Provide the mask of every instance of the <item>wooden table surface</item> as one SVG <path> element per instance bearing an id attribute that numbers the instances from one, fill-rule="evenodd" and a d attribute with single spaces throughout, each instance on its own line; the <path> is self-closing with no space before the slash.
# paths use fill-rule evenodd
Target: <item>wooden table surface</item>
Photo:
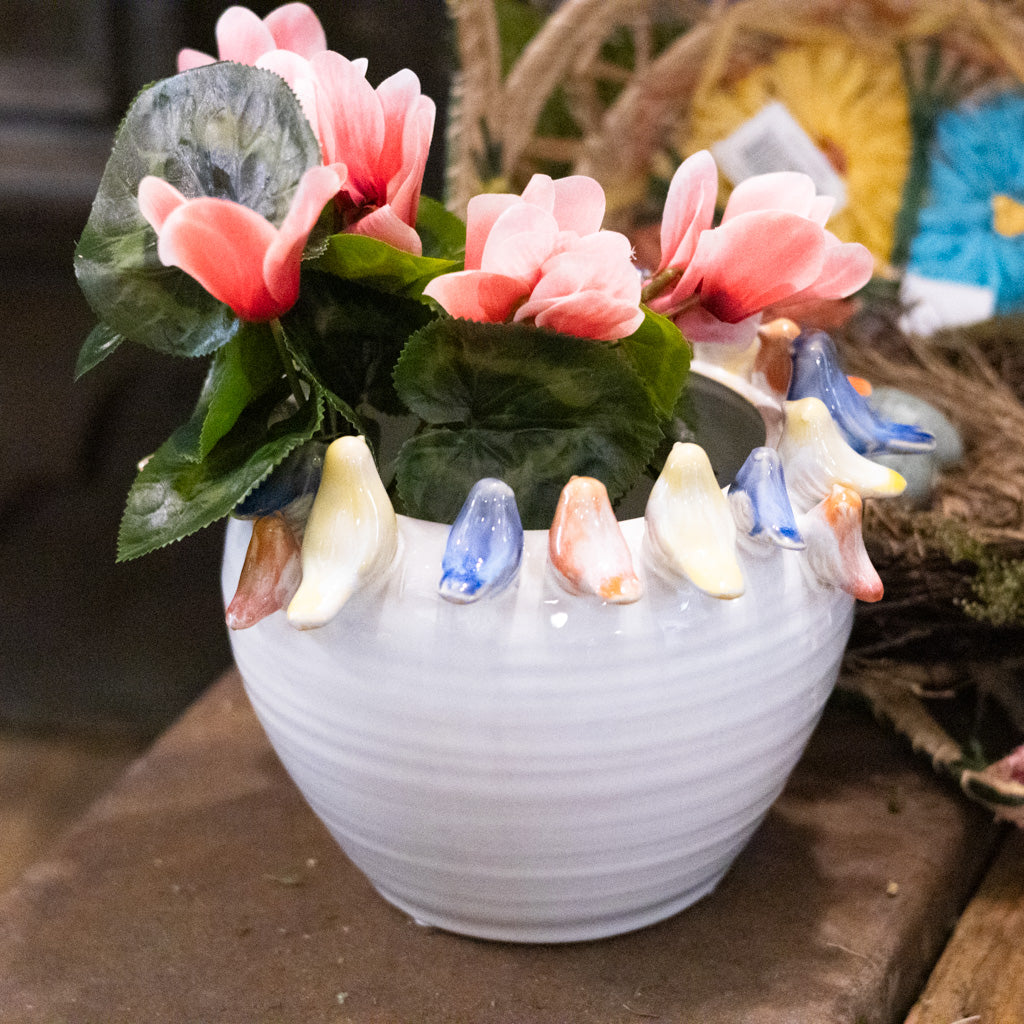
<path id="1" fill-rule="evenodd" d="M 857 706 L 832 704 L 776 807 L 715 893 L 667 922 L 629 935 L 587 944 L 522 946 L 470 940 L 418 926 L 380 899 L 327 835 L 285 775 L 249 707 L 236 672 L 218 681 L 0 901 L 0 1019 L 7 1024 L 498 1024 L 636 1024 L 645 1020 L 694 1024 L 881 1024 L 948 1024 L 977 1016 L 976 1024 L 1024 1023 L 1024 851 L 1019 834 L 1008 836 Z"/>

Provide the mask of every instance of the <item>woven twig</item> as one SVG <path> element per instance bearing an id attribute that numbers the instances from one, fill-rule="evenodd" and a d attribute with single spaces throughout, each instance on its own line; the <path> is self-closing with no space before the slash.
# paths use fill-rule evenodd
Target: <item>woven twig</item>
<path id="1" fill-rule="evenodd" d="M 595 176 L 618 201 L 622 223 L 632 216 L 627 204 L 641 200 L 638 184 L 643 182 L 663 141 L 686 120 L 688 108 L 705 93 L 727 79 L 738 77 L 783 44 L 823 42 L 845 36 L 867 51 L 936 39 L 987 67 L 990 74 L 1007 74 L 1024 81 L 1024 22 L 1005 9 L 977 0 L 869 0 L 857 4 L 842 0 L 742 0 L 721 10 L 678 40 L 632 80 L 604 117 L 601 131 L 586 138 L 577 170 Z"/>
<path id="2" fill-rule="evenodd" d="M 895 386 L 919 395 L 940 409 L 958 427 L 968 449 L 960 465 L 940 476 L 928 515 L 967 524 L 978 541 L 1010 548 L 1024 543 L 1024 406 L 1021 399 L 1024 379 L 1001 375 L 991 357 L 969 333 L 952 331 L 927 339 L 893 334 L 887 347 L 874 338 L 860 339 L 854 331 L 844 340 L 843 353 L 847 369 L 876 383 Z M 883 503 L 871 513 L 880 521 L 887 515 L 908 520 L 922 513 L 905 505 L 893 505 L 888 511 Z M 1003 320 L 1007 336 L 1024 352 L 1024 322 Z"/>
<path id="3" fill-rule="evenodd" d="M 920 395 L 941 409 L 963 434 L 966 451 L 962 462 L 939 477 L 932 502 L 926 509 L 899 502 L 868 503 L 864 536 L 887 585 L 884 602 L 860 609 L 842 678 L 844 687 L 863 696 L 874 710 L 960 784 L 965 793 L 1004 819 L 1024 827 L 1024 786 L 994 765 L 987 766 L 937 722 L 933 695 L 937 688 L 974 693 L 998 706 L 1005 729 L 1019 738 L 1024 734 L 1024 695 L 1019 654 L 1024 630 L 994 627 L 967 617 L 959 608 L 970 602 L 972 566 L 955 564 L 936 547 L 936 533 L 954 524 L 986 547 L 987 551 L 1019 557 L 1024 545 L 1024 319 L 1003 317 L 972 329 L 952 330 L 929 339 L 908 337 L 896 331 L 858 331 L 854 320 L 843 342 L 846 367 L 878 384 L 889 384 Z M 1006 753 L 1006 740 L 995 740 L 988 754 Z M 974 740 L 975 722 L 960 731 Z"/>
<path id="4" fill-rule="evenodd" d="M 492 0 L 449 0 L 460 60 L 449 143 L 449 204 L 461 214 L 471 194 L 493 185 L 480 171 L 497 160 L 501 185 L 519 190 L 542 161 L 553 161 L 599 179 L 609 196 L 609 209 L 618 215 L 608 226 L 625 227 L 645 192 L 648 175 L 669 134 L 684 124 L 693 101 L 721 82 L 736 78 L 784 45 L 848 38 L 867 50 L 937 38 L 971 65 L 1024 81 L 1024 22 L 1015 5 L 975 0 L 740 0 L 700 4 L 690 0 L 564 0 L 504 77 Z M 579 132 L 571 137 L 546 137 L 537 132 L 541 113 L 556 89 L 566 95 Z M 631 37 L 635 58 L 630 69 L 602 60 L 602 45 L 623 28 Z M 680 35 L 655 56 L 652 29 L 668 23 L 678 26 Z M 596 88 L 600 81 L 622 87 L 616 99 L 607 105 Z"/>
<path id="5" fill-rule="evenodd" d="M 928 687 L 928 670 L 918 666 L 848 657 L 841 678 L 841 685 L 867 699 L 876 714 L 909 740 L 916 751 L 929 757 L 935 769 L 955 780 L 969 797 L 988 808 L 998 818 L 1024 827 L 1024 785 L 1000 772 L 997 767 L 972 767 L 968 753 L 935 719 L 920 693 Z"/>
<path id="6" fill-rule="evenodd" d="M 669 16 L 687 23 L 708 7 L 691 0 L 565 0 L 549 18 L 503 78 L 500 52 L 490 45 L 479 45 L 479 40 L 496 34 L 492 0 L 449 0 L 449 12 L 455 24 L 461 68 L 457 86 L 456 127 L 449 139 L 449 205 L 461 214 L 469 197 L 490 183 L 483 180 L 480 169 L 496 151 L 501 179 L 511 188 L 521 188 L 540 160 L 556 160 L 572 167 L 579 163 L 587 136 L 599 134 L 607 105 L 600 100 L 596 86 L 600 80 L 624 84 L 632 75 L 645 73 L 652 60 L 651 28 L 655 19 Z M 564 90 L 582 137 L 540 137 L 536 127 L 546 104 L 558 88 Z M 602 60 L 600 50 L 617 29 L 625 29 L 632 38 L 635 56 L 633 72 Z M 474 93 L 478 82 L 487 84 L 479 94 Z"/>
<path id="7" fill-rule="evenodd" d="M 469 197 L 480 187 L 480 160 L 485 156 L 489 143 L 486 132 L 491 112 L 499 107 L 502 90 L 501 46 L 496 15 L 492 2 L 482 3 L 477 0 L 448 0 L 448 10 L 456 28 L 456 42 L 459 67 L 453 79 L 449 110 L 447 187 L 462 212 Z"/>

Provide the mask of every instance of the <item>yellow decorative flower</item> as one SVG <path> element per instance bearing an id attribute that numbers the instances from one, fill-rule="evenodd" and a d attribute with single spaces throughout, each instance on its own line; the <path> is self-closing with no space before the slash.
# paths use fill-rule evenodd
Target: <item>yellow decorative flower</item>
<path id="1" fill-rule="evenodd" d="M 1013 198 L 1004 194 L 998 193 L 992 196 L 993 222 L 993 227 L 996 232 L 1004 237 L 1011 238 L 1024 234 L 1024 205 Z"/>
<path id="2" fill-rule="evenodd" d="M 720 142 L 772 101 L 782 103 L 824 155 L 845 184 L 847 203 L 829 220 L 829 229 L 844 241 L 862 242 L 881 263 L 889 259 L 912 147 L 905 82 L 898 59 L 892 50 L 866 50 L 843 38 L 832 42 L 792 46 L 779 51 L 771 62 L 760 66 L 737 82 L 710 90 L 694 101 L 688 131 L 676 142 L 684 156 Z"/>

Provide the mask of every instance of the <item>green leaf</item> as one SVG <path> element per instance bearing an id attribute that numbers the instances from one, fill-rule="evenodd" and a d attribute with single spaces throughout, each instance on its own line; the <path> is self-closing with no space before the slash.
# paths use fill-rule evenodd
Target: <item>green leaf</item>
<path id="1" fill-rule="evenodd" d="M 144 465 L 131 488 L 118 537 L 118 562 L 134 559 L 187 536 L 225 516 L 297 446 L 309 440 L 321 426 L 323 409 L 319 394 L 287 418 L 268 425 L 271 413 L 283 396 L 275 391 L 248 407 L 203 460 L 194 461 L 194 430 L 191 423 L 177 430 Z"/>
<path id="2" fill-rule="evenodd" d="M 456 261 L 461 264 L 464 259 L 466 240 L 466 226 L 460 218 L 446 209 L 443 204 L 429 197 L 420 196 L 416 227 L 422 242 L 424 256 L 428 256 Z"/>
<path id="3" fill-rule="evenodd" d="M 229 63 L 219 63 L 187 71 L 147 88 L 137 96 L 120 127 L 89 218 L 76 250 L 75 267 L 79 283 L 95 313 L 115 332 L 161 352 L 184 356 L 207 355 L 230 341 L 242 328 L 232 311 L 177 268 L 163 266 L 158 258 L 156 235 L 138 209 L 138 183 L 149 173 L 167 180 L 188 197 L 213 196 L 240 202 L 280 226 L 303 172 L 321 162 L 318 143 L 294 94 L 280 77 L 266 70 Z"/>
<path id="4" fill-rule="evenodd" d="M 325 388 L 319 388 L 327 410 L 340 415 L 353 428 L 353 432 L 366 435 L 367 427 L 363 420 L 348 403 L 343 400 L 333 392 Z M 336 436 L 342 436 L 345 432 L 337 429 Z"/>
<path id="5" fill-rule="evenodd" d="M 685 385 L 689 370 L 692 351 L 689 344 L 672 321 L 644 307 L 645 320 L 635 333 L 621 341 L 621 347 L 642 380 L 653 403 L 661 416 L 667 418 L 672 415 Z"/>
<path id="6" fill-rule="evenodd" d="M 395 394 L 392 376 L 396 362 L 409 336 L 431 321 L 435 314 L 421 301 L 396 295 L 385 298 L 375 289 L 311 270 L 305 274 L 299 301 L 282 319 L 289 347 L 299 367 L 307 377 L 354 409 L 367 402 L 383 412 L 398 413 L 406 411 Z"/>
<path id="7" fill-rule="evenodd" d="M 305 379 L 311 382 L 313 387 L 317 388 L 333 421 L 333 414 L 340 414 L 354 429 L 358 433 L 362 433 L 364 428 L 362 420 L 350 405 L 325 384 L 310 358 L 308 346 L 297 345 L 282 324 L 281 335 L 287 356 L 292 359 L 302 372 Z"/>
<path id="8" fill-rule="evenodd" d="M 414 255 L 398 249 L 378 239 L 357 234 L 337 233 L 328 238 L 324 252 L 315 263 L 318 268 L 344 279 L 361 283 L 387 293 L 411 297 L 419 296 L 429 281 L 440 274 L 461 268 L 461 264 L 453 260 Z"/>
<path id="9" fill-rule="evenodd" d="M 115 351 L 125 339 L 122 335 L 112 329 L 105 324 L 101 323 L 95 326 L 87 337 L 79 353 L 74 372 L 74 377 L 76 381 Z"/>
<path id="10" fill-rule="evenodd" d="M 548 527 L 560 492 L 571 475 L 595 476 L 606 485 L 613 502 L 637 481 L 661 437 L 660 420 L 642 383 L 624 355 L 613 346 L 517 324 L 485 324 L 443 318 L 430 324 L 410 339 L 396 368 L 395 381 L 400 397 L 431 426 L 405 443 L 397 461 L 399 494 L 409 514 L 444 522 L 453 520 L 471 486 L 482 476 L 498 476 L 514 489 L 526 528 Z"/>
<path id="11" fill-rule="evenodd" d="M 243 324 L 240 332 L 215 354 L 197 404 L 197 414 L 189 421 L 194 433 L 191 458 L 194 462 L 202 461 L 222 437 L 233 427 L 242 411 L 254 400 L 263 395 L 282 378 L 283 368 L 269 328 L 266 324 Z M 188 451 L 183 438 L 182 452 Z"/>

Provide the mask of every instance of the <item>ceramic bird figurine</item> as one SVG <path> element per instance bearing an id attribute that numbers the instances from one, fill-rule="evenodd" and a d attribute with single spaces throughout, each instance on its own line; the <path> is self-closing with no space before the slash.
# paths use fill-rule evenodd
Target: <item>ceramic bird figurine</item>
<path id="1" fill-rule="evenodd" d="M 783 468 L 778 453 L 770 447 L 760 447 L 752 450 L 729 488 L 728 499 L 738 530 L 753 540 L 788 549 L 803 549 L 805 544 L 798 528 L 786 486 Z"/>
<path id="2" fill-rule="evenodd" d="M 440 596 L 455 603 L 467 603 L 502 592 L 516 578 L 522 559 L 524 540 L 522 524 L 512 489 L 502 481 L 494 478 L 484 478 L 474 485 L 449 533 L 442 562 L 442 575 L 439 585 Z"/>
<path id="3" fill-rule="evenodd" d="M 789 400 L 797 400 L 813 396 L 820 399 L 829 411 L 849 445 L 860 454 L 929 452 L 935 447 L 935 439 L 931 434 L 914 425 L 887 420 L 877 413 L 867 399 L 840 369 L 837 351 L 831 337 L 823 331 L 804 332 L 792 342 L 793 360 L 793 373 L 788 395 Z"/>
<path id="4" fill-rule="evenodd" d="M 877 603 L 883 596 L 883 584 L 868 555 L 863 542 L 862 529 L 862 501 L 858 493 L 851 488 L 836 484 L 820 503 L 800 517 L 800 527 L 807 541 L 806 564 L 815 577 L 824 584 L 838 587 L 861 601 Z"/>
<path id="5" fill-rule="evenodd" d="M 906 482 L 900 473 L 875 463 L 854 451 L 840 432 L 824 403 L 814 396 L 784 403 L 785 425 L 778 449 L 785 472 L 790 496 L 797 512 L 807 511 L 830 492 L 833 484 L 840 483 L 853 488 L 863 497 L 882 497 L 899 495 L 905 488 Z"/>
<path id="6" fill-rule="evenodd" d="M 663 574 L 688 580 L 699 589 L 713 597 L 728 599 L 739 597 L 744 591 L 744 581 L 736 556 L 736 525 L 727 499 L 718 484 L 706 452 L 697 444 L 676 442 L 649 497 L 645 513 L 648 547 L 655 565 Z"/>
<path id="7" fill-rule="evenodd" d="M 311 441 L 293 450 L 270 474 L 267 478 L 236 506 L 233 515 L 239 518 L 257 519 L 278 511 L 283 512 L 287 521 L 294 528 L 303 524 L 308 514 L 321 478 L 326 444 L 318 441 Z"/>
<path id="8" fill-rule="evenodd" d="M 398 535 L 397 518 L 364 438 L 348 436 L 333 441 L 325 454 L 322 478 L 307 523 L 302 545 L 302 583 L 288 606 L 288 620 L 298 628 L 313 628 L 323 625 L 335 616 L 356 590 L 376 578 L 390 566 L 396 552 Z"/>
<path id="9" fill-rule="evenodd" d="M 758 331 L 758 348 L 751 373 L 751 383 L 782 402 L 787 396 L 793 372 L 792 343 L 800 333 L 800 328 L 795 322 L 786 318 L 779 318 L 762 324 Z"/>
<path id="10" fill-rule="evenodd" d="M 286 607 L 299 587 L 302 576 L 299 542 L 281 512 L 274 512 L 255 521 L 236 591 L 226 610 L 226 621 L 229 628 L 237 630 L 251 627 L 272 613 Z"/>
<path id="11" fill-rule="evenodd" d="M 549 561 L 560 584 L 572 594 L 598 597 L 607 602 L 625 604 L 639 600 L 643 593 L 643 585 L 633 568 L 632 557 L 613 510 L 604 484 L 594 478 L 573 476 L 562 490 L 549 533 Z"/>

